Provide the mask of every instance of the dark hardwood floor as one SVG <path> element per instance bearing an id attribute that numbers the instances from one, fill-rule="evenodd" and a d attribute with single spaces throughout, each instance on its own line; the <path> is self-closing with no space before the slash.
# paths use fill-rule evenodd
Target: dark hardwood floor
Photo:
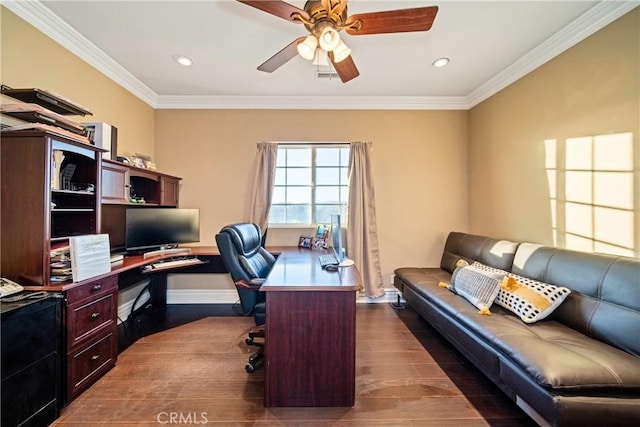
<path id="1" fill-rule="evenodd" d="M 397 310 L 386 304 L 359 304 L 357 308 L 357 352 L 356 403 L 353 408 L 263 408 L 264 370 L 250 375 L 245 373 L 244 366 L 251 351 L 244 343 L 246 332 L 253 327 L 253 319 L 234 316 L 229 307 L 170 306 L 165 314 L 154 318 L 137 317 L 127 329 L 127 339 L 123 339 L 117 366 L 63 410 L 54 426 L 87 426 L 94 425 L 123 426 L 180 425 L 295 426 L 515 426 L 534 426 L 530 419 L 468 362 L 411 309 Z"/>

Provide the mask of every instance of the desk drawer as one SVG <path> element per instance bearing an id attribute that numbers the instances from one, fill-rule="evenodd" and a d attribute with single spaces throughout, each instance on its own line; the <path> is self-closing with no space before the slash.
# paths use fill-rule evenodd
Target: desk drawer
<path id="1" fill-rule="evenodd" d="M 116 322 L 116 300 L 115 293 L 111 293 L 86 304 L 68 307 L 68 348 L 70 348 L 99 330 L 115 326 Z"/>
<path id="2" fill-rule="evenodd" d="M 87 298 L 93 297 L 116 290 L 118 287 L 117 275 L 113 275 L 105 278 L 95 280 L 78 287 L 71 289 L 67 291 L 67 304 L 73 304 L 79 302 Z"/>
<path id="3" fill-rule="evenodd" d="M 115 365 L 117 357 L 117 339 L 115 333 L 110 332 L 105 336 L 101 337 L 97 341 L 86 346 L 68 356 L 68 400 L 70 400 L 91 384 Z"/>

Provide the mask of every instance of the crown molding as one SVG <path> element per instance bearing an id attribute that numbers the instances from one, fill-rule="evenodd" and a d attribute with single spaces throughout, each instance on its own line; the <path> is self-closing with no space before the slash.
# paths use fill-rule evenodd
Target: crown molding
<path id="1" fill-rule="evenodd" d="M 640 3 L 636 1 L 603 1 L 599 3 L 515 62 L 466 96 L 469 110 L 473 107 L 531 72 L 617 19 L 637 7 Z"/>
<path id="2" fill-rule="evenodd" d="M 528 53 L 466 96 L 451 97 L 323 96 L 170 96 L 157 94 L 109 56 L 43 5 L 40 1 L 2 0 L 2 5 L 95 68 L 152 107 L 158 109 L 294 109 L 323 110 L 468 110 L 490 97 L 638 6 L 639 1 L 602 1 Z"/>
<path id="3" fill-rule="evenodd" d="M 270 96 L 159 96 L 156 108 L 161 109 L 294 109 L 317 110 L 467 110 L 467 103 L 466 97 L 409 97 L 373 96 L 282 96 L 278 97 Z"/>
<path id="4" fill-rule="evenodd" d="M 3 0 L 2 5 L 77 56 L 143 101 L 154 108 L 158 95 L 90 41 L 46 7 L 39 1 L 29 1 Z"/>

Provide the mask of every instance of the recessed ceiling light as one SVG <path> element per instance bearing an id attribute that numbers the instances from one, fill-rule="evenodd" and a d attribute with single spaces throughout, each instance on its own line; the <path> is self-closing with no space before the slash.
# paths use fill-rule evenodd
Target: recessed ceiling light
<path id="1" fill-rule="evenodd" d="M 172 57 L 175 61 L 181 65 L 186 66 L 191 66 L 193 64 L 193 60 L 190 58 L 186 56 L 182 55 L 177 55 L 177 54 L 172 56 Z"/>
<path id="2" fill-rule="evenodd" d="M 441 57 L 441 58 L 436 59 L 432 64 L 434 67 L 439 68 L 446 66 L 449 62 L 450 61 L 449 58 L 445 57 Z"/>

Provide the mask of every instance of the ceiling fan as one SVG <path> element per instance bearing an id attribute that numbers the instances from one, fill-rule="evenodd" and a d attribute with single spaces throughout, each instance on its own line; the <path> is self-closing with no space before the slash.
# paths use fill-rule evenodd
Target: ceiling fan
<path id="1" fill-rule="evenodd" d="M 345 30 L 348 35 L 359 35 L 406 32 L 429 31 L 438 11 L 438 6 L 425 7 L 347 15 L 347 0 L 308 0 L 304 6 L 304 10 L 280 0 L 236 0 L 240 2 L 291 22 L 304 25 L 311 35 L 297 38 L 258 67 L 259 71 L 273 72 L 298 54 L 309 61 L 314 59 L 318 49 L 327 53 L 329 58 L 341 80 L 345 83 L 358 76 L 359 72 L 351 56 L 351 51 L 340 37 L 339 32 Z"/>

